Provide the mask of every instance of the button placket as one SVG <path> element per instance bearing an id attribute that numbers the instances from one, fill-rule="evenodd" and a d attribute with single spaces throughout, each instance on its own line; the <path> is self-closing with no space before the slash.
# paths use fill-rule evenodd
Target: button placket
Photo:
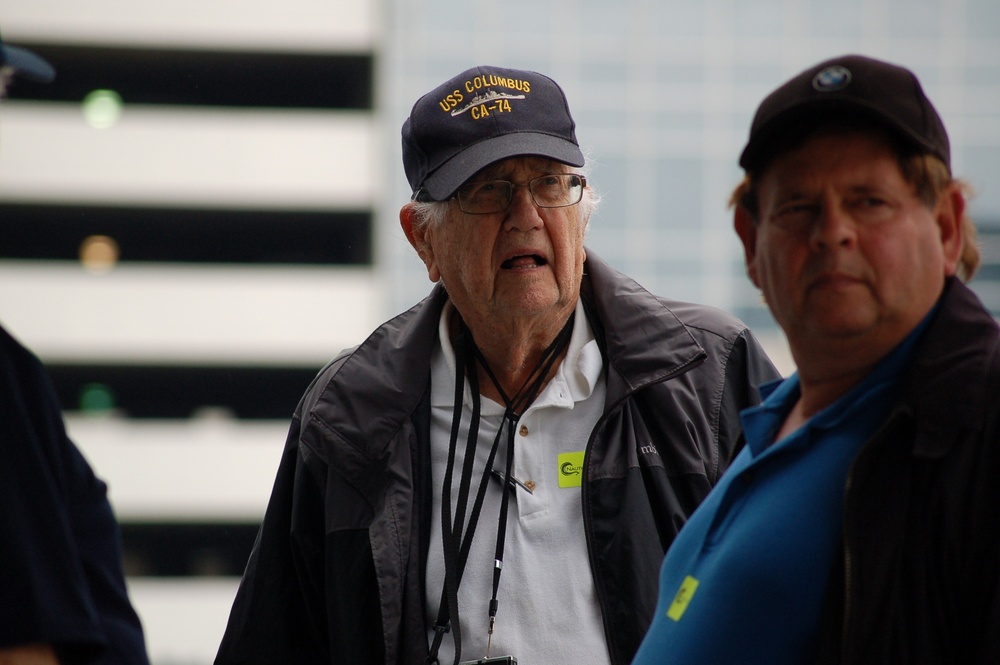
<path id="1" fill-rule="evenodd" d="M 538 449 L 539 441 L 533 435 L 535 431 L 535 409 L 529 408 L 528 412 L 523 416 L 518 426 L 517 449 L 515 455 L 515 465 L 517 469 L 518 477 L 524 485 L 534 493 L 537 487 L 542 451 Z M 531 514 L 533 505 L 536 509 L 540 507 L 537 503 L 538 498 L 536 494 L 529 495 L 525 494 L 518 498 L 521 504 L 520 510 L 522 515 Z"/>

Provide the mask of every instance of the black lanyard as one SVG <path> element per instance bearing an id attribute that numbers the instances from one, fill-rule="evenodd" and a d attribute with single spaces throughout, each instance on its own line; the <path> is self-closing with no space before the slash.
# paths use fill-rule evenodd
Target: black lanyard
<path id="1" fill-rule="evenodd" d="M 435 634 L 426 663 L 439 664 L 437 656 L 444 634 L 454 625 L 455 665 L 459 663 L 461 655 L 461 634 L 457 593 L 464 571 L 505 425 L 507 429 L 507 448 L 504 478 L 496 542 L 492 595 L 489 605 L 489 635 L 492 636 L 498 604 L 498 592 L 503 560 L 510 494 L 507 490 L 512 474 L 516 425 L 523 413 L 537 397 L 552 367 L 569 344 L 574 317 L 570 316 L 563 328 L 542 355 L 537 365 L 512 399 L 506 395 L 462 320 L 455 342 L 456 371 L 454 407 L 447 464 L 442 488 L 442 533 L 445 567 L 444 587 L 434 628 Z M 490 450 L 464 534 L 462 530 L 470 492 L 480 424 L 481 402 L 478 386 L 477 361 L 481 364 L 506 405 L 504 415 Z M 463 411 L 464 381 L 467 374 L 472 397 L 472 412 L 454 517 L 451 511 L 451 494 L 458 435 Z"/>

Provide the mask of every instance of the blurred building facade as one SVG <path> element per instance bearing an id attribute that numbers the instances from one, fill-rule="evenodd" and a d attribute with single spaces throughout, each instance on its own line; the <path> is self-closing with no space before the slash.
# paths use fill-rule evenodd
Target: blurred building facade
<path id="1" fill-rule="evenodd" d="M 990 176 L 1000 169 L 1000 7 L 994 0 L 750 0 L 593 1 L 287 0 L 281 3 L 184 0 L 162 3 L 132 0 L 10 0 L 0 10 L 4 40 L 31 47 L 57 65 L 58 79 L 49 87 L 18 83 L 0 109 L 0 320 L 48 364 L 65 406 L 71 433 L 109 487 L 124 533 L 130 585 L 156 665 L 210 663 L 270 490 L 291 412 L 313 374 L 340 349 L 360 343 L 375 325 L 425 296 L 431 284 L 398 227 L 397 209 L 410 197 L 400 163 L 399 127 L 417 96 L 475 63 L 544 71 L 565 87 L 603 204 L 591 224 L 588 247 L 656 293 L 717 305 L 749 322 L 787 373 L 793 370 L 780 335 L 747 279 L 725 201 L 740 175 L 736 162 L 755 106 L 767 91 L 809 64 L 838 54 L 861 53 L 902 63 L 916 71 L 949 127 L 956 171 L 978 188 L 970 208 L 983 233 L 984 268 L 972 284 L 991 308 L 1000 315 L 1000 187 L 990 189 Z"/>

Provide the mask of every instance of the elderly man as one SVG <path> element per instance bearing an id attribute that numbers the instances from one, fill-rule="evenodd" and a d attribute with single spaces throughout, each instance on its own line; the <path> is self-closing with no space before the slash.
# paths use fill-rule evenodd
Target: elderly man
<path id="1" fill-rule="evenodd" d="M 85 663 L 97 665 L 143 665 L 148 662 L 141 624 L 128 598 L 123 571 L 120 531 L 107 498 L 106 489 L 66 434 L 59 403 L 44 368 L 35 356 L 0 327 L 0 559 L 0 662 L 4 665 L 57 665 L 61 663 Z M 35 53 L 0 42 L 0 97 L 13 76 L 46 82 L 54 78 L 54 69 Z"/>
<path id="2" fill-rule="evenodd" d="M 533 72 L 480 66 L 463 72 L 418 100 L 402 129 L 404 167 L 414 195 L 399 213 L 403 230 L 436 285 L 428 298 L 376 330 L 361 346 L 343 353 L 320 373 L 297 409 L 262 529 L 246 570 L 216 663 L 458 663 L 461 657 L 524 665 L 629 663 L 655 606 L 655 571 L 678 528 L 710 489 L 739 445 L 738 409 L 756 403 L 755 382 L 776 374 L 745 325 L 714 309 L 658 299 L 584 250 L 584 234 L 594 202 L 565 96 L 555 81 Z"/>
<path id="3" fill-rule="evenodd" d="M 798 374 L 762 389 L 766 401 L 742 414 L 747 443 L 724 478 L 683 529 L 663 562 L 657 616 L 634 663 L 1000 663 L 1000 334 L 993 318 L 961 280 L 975 272 L 979 260 L 960 182 L 951 177 L 948 133 L 913 73 L 902 67 L 859 56 L 846 56 L 816 64 L 777 89 L 759 106 L 741 162 L 747 177 L 734 195 L 736 229 L 744 244 L 747 269 L 788 339 Z"/>

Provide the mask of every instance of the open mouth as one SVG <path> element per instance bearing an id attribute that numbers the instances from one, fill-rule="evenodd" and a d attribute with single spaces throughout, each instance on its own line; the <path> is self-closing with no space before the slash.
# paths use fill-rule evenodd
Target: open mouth
<path id="1" fill-rule="evenodd" d="M 543 266 L 547 264 L 546 258 L 536 254 L 530 254 L 528 255 L 521 255 L 512 257 L 504 261 L 501 265 L 504 270 L 533 268 Z"/>

